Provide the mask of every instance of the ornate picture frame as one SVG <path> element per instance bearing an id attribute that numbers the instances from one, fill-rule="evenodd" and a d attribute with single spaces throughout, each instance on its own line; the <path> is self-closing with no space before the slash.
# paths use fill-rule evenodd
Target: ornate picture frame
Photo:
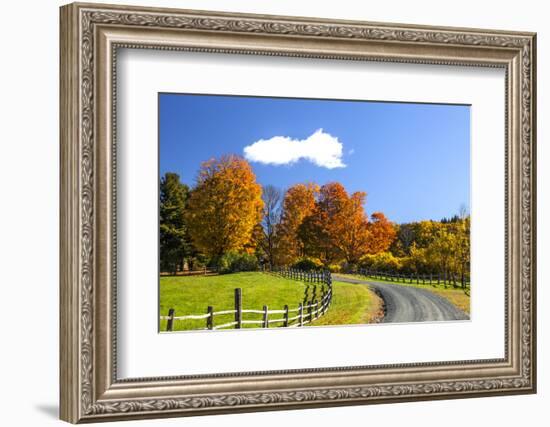
<path id="1" fill-rule="evenodd" d="M 359 22 L 76 3 L 61 7 L 60 122 L 61 147 L 60 292 L 60 349 L 61 419 L 72 423 L 269 410 L 531 393 L 536 392 L 536 100 L 536 34 L 530 33 Z M 505 357 L 500 359 L 324 368 L 127 379 L 117 378 L 116 289 L 116 77 L 117 48 L 166 50 L 387 62 L 500 67 L 506 72 L 505 165 L 506 204 L 505 221 Z"/>

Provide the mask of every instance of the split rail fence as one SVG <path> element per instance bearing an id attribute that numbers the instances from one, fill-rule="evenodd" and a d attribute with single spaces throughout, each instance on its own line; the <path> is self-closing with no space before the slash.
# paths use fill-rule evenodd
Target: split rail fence
<path id="1" fill-rule="evenodd" d="M 163 276 L 185 276 L 214 275 L 219 273 L 217 268 L 204 266 L 204 267 L 187 270 L 177 271 L 175 274 L 171 272 L 161 272 L 160 275 Z"/>
<path id="2" fill-rule="evenodd" d="M 300 327 L 312 322 L 326 313 L 332 303 L 332 280 L 330 272 L 306 272 L 285 268 L 273 272 L 282 276 L 312 284 L 313 288 L 309 297 L 309 284 L 306 290 L 303 302 L 292 308 L 287 305 L 281 310 L 269 310 L 268 305 L 263 305 L 262 309 L 253 309 L 243 308 L 242 288 L 234 288 L 234 308 L 215 311 L 213 306 L 208 306 L 206 313 L 177 316 L 173 308 L 169 309 L 167 316 L 160 316 L 160 320 L 166 320 L 166 331 L 174 331 L 174 321 L 197 320 L 204 320 L 205 328 L 193 328 L 193 330 L 214 330 L 234 328 L 239 329 L 246 325 L 255 325 L 262 328 L 268 328 L 276 324 L 282 327 Z M 219 324 L 215 324 L 216 316 L 233 315 L 234 321 Z M 261 319 L 244 319 L 243 316 L 249 314 L 261 315 Z M 317 295 L 317 284 L 321 284 L 320 295 Z M 270 317 L 274 315 L 279 315 L 279 317 Z"/>
<path id="3" fill-rule="evenodd" d="M 470 283 L 464 279 L 458 279 L 454 276 L 440 273 L 418 274 L 391 273 L 387 272 L 367 269 L 359 269 L 356 273 L 368 277 L 384 280 L 397 282 L 423 284 L 439 284 L 465 287 L 469 287 Z"/>

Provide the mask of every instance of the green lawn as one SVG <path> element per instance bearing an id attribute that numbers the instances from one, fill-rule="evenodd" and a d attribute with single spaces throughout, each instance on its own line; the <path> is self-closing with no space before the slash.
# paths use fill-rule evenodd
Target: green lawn
<path id="1" fill-rule="evenodd" d="M 395 284 L 403 286 L 412 286 L 430 291 L 444 298 L 463 311 L 468 314 L 470 313 L 470 291 L 469 287 L 464 290 L 461 288 L 456 288 L 449 284 L 445 285 L 441 283 L 433 282 L 429 284 L 406 283 L 370 277 L 366 277 L 362 275 L 352 274 L 340 274 L 345 277 L 356 278 L 362 280 L 368 280 L 385 283 Z"/>
<path id="2" fill-rule="evenodd" d="M 306 284 L 296 280 L 286 279 L 276 275 L 257 272 L 249 272 L 214 276 L 160 277 L 160 315 L 167 316 L 169 308 L 175 308 L 175 317 L 193 314 L 205 314 L 208 306 L 212 306 L 215 311 L 230 310 L 234 309 L 234 288 L 242 288 L 242 304 L 244 309 L 254 309 L 261 310 L 264 304 L 271 310 L 282 310 L 287 303 L 290 309 L 297 308 L 299 303 L 303 302 L 306 289 L 308 293 L 308 299 L 312 297 L 313 285 L 306 286 Z M 311 325 L 332 325 L 366 323 L 374 322 L 381 314 L 381 303 L 378 297 L 366 287 L 336 282 L 333 285 L 333 297 L 332 304 L 325 315 L 314 321 Z M 174 320 L 174 330 L 205 329 L 206 319 L 198 320 Z M 215 326 L 233 321 L 234 314 L 215 316 Z M 248 313 L 242 315 L 244 320 L 261 320 L 262 314 Z M 166 331 L 166 320 L 161 320 L 160 331 Z M 317 297 L 320 298 L 321 284 L 317 284 Z M 283 314 L 273 314 L 269 318 L 281 318 Z M 246 324 L 242 327 L 258 327 L 259 325 Z M 275 327 L 281 324 L 271 324 L 270 327 Z M 290 313 L 291 317 L 297 313 Z"/>

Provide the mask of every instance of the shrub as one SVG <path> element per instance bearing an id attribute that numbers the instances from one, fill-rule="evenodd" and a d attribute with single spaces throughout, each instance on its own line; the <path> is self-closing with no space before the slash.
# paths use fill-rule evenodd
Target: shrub
<path id="1" fill-rule="evenodd" d="M 342 269 L 341 265 L 337 264 L 330 264 L 328 267 L 329 271 L 332 273 L 339 273 L 343 270 Z"/>
<path id="2" fill-rule="evenodd" d="M 394 255 L 389 252 L 380 252 L 380 253 L 369 255 L 364 256 L 361 260 L 360 264 L 360 268 L 364 268 L 373 270 L 378 271 L 395 272 L 400 271 L 403 266 L 403 260 L 394 256 Z"/>
<path id="3" fill-rule="evenodd" d="M 227 252 L 218 259 L 217 264 L 218 269 L 220 273 L 231 273 L 249 271 L 254 271 L 258 269 L 259 265 L 257 258 L 253 255 L 244 253 L 232 252 Z"/>
<path id="4" fill-rule="evenodd" d="M 292 268 L 298 269 L 304 271 L 308 271 L 321 269 L 323 265 L 318 259 L 308 257 L 304 257 L 295 262 L 292 266 Z"/>

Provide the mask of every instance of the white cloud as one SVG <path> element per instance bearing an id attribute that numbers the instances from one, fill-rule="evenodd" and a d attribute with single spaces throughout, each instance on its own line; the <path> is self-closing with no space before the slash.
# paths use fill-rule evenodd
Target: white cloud
<path id="1" fill-rule="evenodd" d="M 293 139 L 286 136 L 275 136 L 267 140 L 261 139 L 244 148 L 244 155 L 247 160 L 264 164 L 279 165 L 285 165 L 292 164 L 302 159 L 307 160 L 318 166 L 330 169 L 347 167 L 342 161 L 343 145 L 337 138 L 319 129 L 307 138 L 302 140 Z"/>

